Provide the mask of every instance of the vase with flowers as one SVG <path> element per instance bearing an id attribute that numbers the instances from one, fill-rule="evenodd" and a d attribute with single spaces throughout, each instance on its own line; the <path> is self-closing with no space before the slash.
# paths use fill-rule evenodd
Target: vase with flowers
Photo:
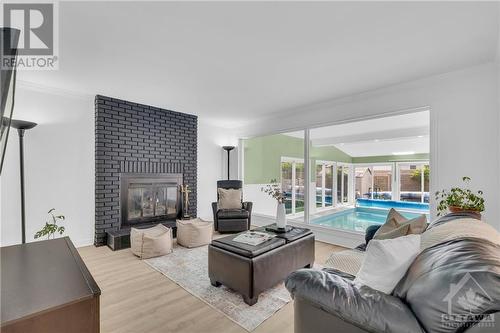
<path id="1" fill-rule="evenodd" d="M 285 198 L 280 185 L 276 180 L 277 179 L 272 179 L 270 183 L 265 186 L 261 188 L 261 191 L 267 194 L 271 197 L 277 201 L 276 225 L 278 229 L 286 229 L 286 213 L 284 200 Z"/>

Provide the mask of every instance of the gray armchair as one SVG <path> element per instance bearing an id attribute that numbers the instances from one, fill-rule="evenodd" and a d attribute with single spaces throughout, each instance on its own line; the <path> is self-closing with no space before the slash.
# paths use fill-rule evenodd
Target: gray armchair
<path id="1" fill-rule="evenodd" d="M 249 230 L 251 225 L 251 220 L 252 202 L 242 202 L 242 205 L 241 209 L 219 209 L 217 202 L 213 202 L 212 205 L 214 220 L 214 229 L 222 233 L 239 232 Z M 221 180 L 217 182 L 217 188 L 230 189 L 242 189 L 242 181 L 238 180 Z M 219 196 L 217 193 L 217 198 L 219 201 Z"/>

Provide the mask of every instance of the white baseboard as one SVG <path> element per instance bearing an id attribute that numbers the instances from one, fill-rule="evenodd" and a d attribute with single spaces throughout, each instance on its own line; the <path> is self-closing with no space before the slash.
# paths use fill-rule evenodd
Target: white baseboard
<path id="1" fill-rule="evenodd" d="M 74 239 L 70 237 L 71 240 L 76 248 L 82 247 L 89 246 L 94 244 L 94 240 L 93 238 L 85 239 Z"/>
<path id="2" fill-rule="evenodd" d="M 350 248 L 354 248 L 359 245 L 365 242 L 364 235 L 363 233 L 331 228 L 309 224 L 289 222 L 290 225 L 301 227 L 305 227 L 311 229 L 315 235 L 316 240 L 331 244 Z M 261 226 L 269 225 L 275 222 L 275 218 L 273 217 L 256 214 L 252 214 L 252 225 Z"/>

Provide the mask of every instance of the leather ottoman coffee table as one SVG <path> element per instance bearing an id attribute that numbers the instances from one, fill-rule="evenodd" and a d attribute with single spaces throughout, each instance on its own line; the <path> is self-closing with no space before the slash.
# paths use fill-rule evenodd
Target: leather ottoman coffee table
<path id="1" fill-rule="evenodd" d="M 222 284 L 240 293 L 247 305 L 254 305 L 257 301 L 260 293 L 284 280 L 292 272 L 304 267 L 311 268 L 314 262 L 315 253 L 314 234 L 308 229 L 294 227 L 291 231 L 281 234 L 257 246 L 249 245 L 232 240 L 239 234 L 213 240 L 208 249 L 208 267 L 209 277 L 212 285 L 217 287 Z M 266 232 L 264 227 L 253 230 Z"/>

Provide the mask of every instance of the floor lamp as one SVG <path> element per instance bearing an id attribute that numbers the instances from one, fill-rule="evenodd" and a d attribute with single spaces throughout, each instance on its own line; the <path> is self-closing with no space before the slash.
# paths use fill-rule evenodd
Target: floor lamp
<path id="1" fill-rule="evenodd" d="M 17 129 L 19 137 L 19 142 L 20 164 L 20 176 L 21 198 L 21 212 L 22 244 L 26 243 L 25 212 L 25 193 L 24 170 L 24 135 L 25 131 L 35 127 L 37 124 L 32 122 L 12 119 L 10 126 L 13 128 Z"/>
<path id="2" fill-rule="evenodd" d="M 236 147 L 234 146 L 223 146 L 222 148 L 227 151 L 227 178 L 229 181 L 230 177 L 230 151 L 234 149 Z"/>

